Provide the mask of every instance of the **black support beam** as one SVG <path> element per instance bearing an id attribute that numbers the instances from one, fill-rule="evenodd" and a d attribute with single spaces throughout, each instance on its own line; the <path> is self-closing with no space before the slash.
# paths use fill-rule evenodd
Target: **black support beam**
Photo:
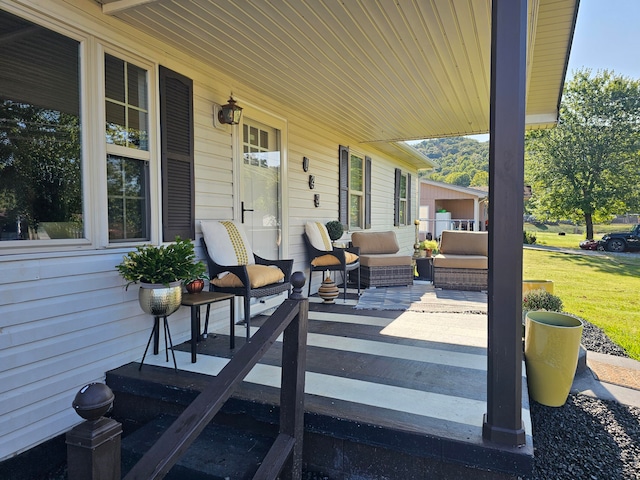
<path id="1" fill-rule="evenodd" d="M 521 445 L 525 443 L 525 432 L 522 420 L 522 348 L 521 333 L 523 192 L 524 186 L 524 143 L 526 75 L 527 0 L 493 0 L 492 5 L 490 144 L 489 165 L 489 241 L 488 306 L 488 363 L 487 408 L 483 424 L 483 436 L 484 440 L 506 445 Z"/>

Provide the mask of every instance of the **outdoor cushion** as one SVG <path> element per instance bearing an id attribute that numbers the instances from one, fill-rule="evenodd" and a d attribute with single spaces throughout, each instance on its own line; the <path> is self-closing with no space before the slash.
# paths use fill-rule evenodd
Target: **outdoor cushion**
<path id="1" fill-rule="evenodd" d="M 247 272 L 250 282 L 252 288 L 258 288 L 275 283 L 282 282 L 284 278 L 284 274 L 280 268 L 273 266 L 252 264 L 254 265 L 246 265 Z M 223 288 L 238 288 L 243 287 L 243 284 L 235 274 L 229 273 L 221 278 L 215 278 L 211 281 L 215 286 Z"/>
<path id="2" fill-rule="evenodd" d="M 379 267 L 402 266 L 412 266 L 412 257 L 403 255 L 391 254 L 377 254 L 375 255 L 361 255 L 360 260 L 362 266 L 369 267 Z"/>
<path id="3" fill-rule="evenodd" d="M 360 248 L 360 255 L 371 254 L 392 254 L 397 253 L 400 249 L 395 232 L 391 231 L 387 231 L 385 232 L 353 232 L 351 237 L 352 245 Z"/>
<path id="4" fill-rule="evenodd" d="M 444 230 L 441 235 L 440 246 L 439 250 L 440 254 L 473 255 L 488 256 L 488 236 L 487 232 L 457 231 L 451 230 Z"/>
<path id="5" fill-rule="evenodd" d="M 325 251 L 332 251 L 333 249 L 332 243 L 325 225 L 320 222 L 307 222 L 305 226 L 305 232 L 312 246 L 318 250 Z"/>
<path id="6" fill-rule="evenodd" d="M 439 254 L 433 258 L 433 264 L 435 268 L 449 268 L 472 269 L 488 269 L 488 257 L 481 255 L 466 255 L 444 254 Z"/>
<path id="7" fill-rule="evenodd" d="M 340 265 L 340 260 L 333 255 L 327 254 L 315 258 L 310 262 L 314 267 L 336 265 Z M 350 252 L 345 252 L 345 260 L 347 265 L 353 263 L 357 261 L 359 257 L 355 254 Z"/>
<path id="8" fill-rule="evenodd" d="M 214 262 L 220 265 L 234 266 L 239 265 L 250 265 L 255 263 L 254 255 L 247 237 L 241 224 L 233 221 L 220 221 L 202 220 L 200 223 L 203 236 L 208 247 L 208 251 Z"/>

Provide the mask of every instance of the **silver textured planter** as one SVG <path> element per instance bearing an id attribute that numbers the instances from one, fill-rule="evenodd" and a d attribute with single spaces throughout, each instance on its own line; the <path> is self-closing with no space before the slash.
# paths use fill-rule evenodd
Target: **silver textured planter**
<path id="1" fill-rule="evenodd" d="M 180 307 L 182 296 L 182 286 L 180 281 L 170 283 L 168 287 L 162 284 L 153 284 L 141 283 L 139 290 L 139 302 L 143 311 L 149 314 L 157 317 L 170 315 Z"/>

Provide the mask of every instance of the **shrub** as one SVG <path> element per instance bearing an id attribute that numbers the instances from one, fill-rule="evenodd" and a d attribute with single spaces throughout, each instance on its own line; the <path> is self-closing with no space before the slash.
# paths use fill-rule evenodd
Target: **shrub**
<path id="1" fill-rule="evenodd" d="M 343 225 L 338 221 L 333 220 L 326 223 L 326 227 L 330 238 L 333 241 L 335 241 L 342 237 L 344 230 Z"/>
<path id="2" fill-rule="evenodd" d="M 530 311 L 543 310 L 557 312 L 561 312 L 563 307 L 563 302 L 559 297 L 552 294 L 543 289 L 538 289 L 527 292 L 523 298 L 522 307 L 523 311 Z"/>
<path id="3" fill-rule="evenodd" d="M 535 244 L 537 240 L 536 234 L 524 231 L 523 232 L 523 243 L 526 244 Z"/>

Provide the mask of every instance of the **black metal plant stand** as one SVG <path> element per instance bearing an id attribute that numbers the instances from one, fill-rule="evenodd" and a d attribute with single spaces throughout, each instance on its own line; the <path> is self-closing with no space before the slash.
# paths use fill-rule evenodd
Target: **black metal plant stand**
<path id="1" fill-rule="evenodd" d="M 154 316 L 154 324 L 141 361 L 140 363 L 139 370 L 141 369 L 152 339 L 154 337 L 154 354 L 158 354 L 159 340 L 159 330 L 160 318 L 163 318 L 165 347 L 166 361 L 169 362 L 168 351 L 170 345 L 174 366 L 174 370 L 177 371 L 177 365 L 170 330 L 168 325 L 167 316 Z M 168 338 L 169 343 L 167 346 L 167 339 Z"/>

